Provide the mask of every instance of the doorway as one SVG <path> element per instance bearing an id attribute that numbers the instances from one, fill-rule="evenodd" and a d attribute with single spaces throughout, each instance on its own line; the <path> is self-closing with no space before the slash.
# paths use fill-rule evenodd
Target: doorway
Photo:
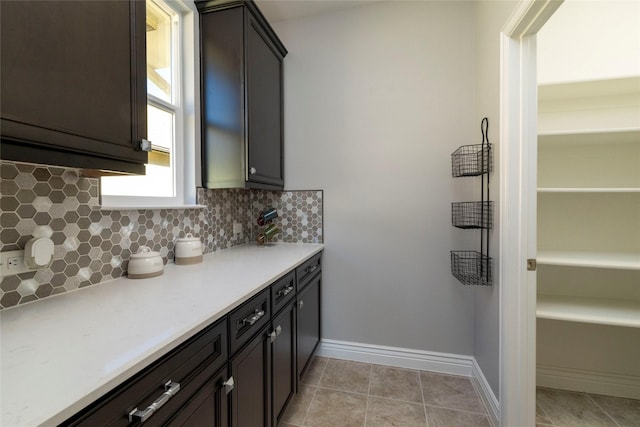
<path id="1" fill-rule="evenodd" d="M 640 126 L 640 5 L 630 2 L 581 2 L 566 0 L 537 35 L 538 129 L 537 211 L 537 325 L 536 329 L 537 403 L 536 423 L 543 425 L 640 425 L 640 320 Z"/>
<path id="2" fill-rule="evenodd" d="M 502 74 L 501 89 L 501 140 L 506 142 L 501 159 L 501 199 L 503 203 L 500 214 L 503 232 L 501 238 L 501 309 L 500 378 L 501 426 L 534 426 L 536 418 L 536 290 L 537 276 L 533 262 L 527 270 L 527 260 L 536 261 L 538 248 L 537 221 L 538 201 L 536 172 L 538 159 L 538 137 L 536 57 L 537 45 L 536 34 L 560 6 L 561 2 L 533 0 L 521 3 L 503 32 L 501 59 Z M 544 200 L 543 205 L 553 205 Z"/>

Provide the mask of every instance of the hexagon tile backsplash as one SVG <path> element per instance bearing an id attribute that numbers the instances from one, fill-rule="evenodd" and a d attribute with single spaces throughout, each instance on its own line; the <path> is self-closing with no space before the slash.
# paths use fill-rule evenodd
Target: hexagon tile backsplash
<path id="1" fill-rule="evenodd" d="M 231 189 L 219 190 L 197 189 L 197 200 L 205 208 L 179 209 L 99 210 L 99 179 L 81 177 L 76 169 L 0 161 L 0 251 L 22 249 L 31 236 L 52 238 L 55 246 L 53 263 L 45 269 L 2 278 L 0 285 L 0 309 L 7 308 L 116 278 L 126 275 L 129 257 L 143 245 L 161 253 L 165 262 L 173 262 L 173 248 L 175 239 L 189 233 L 202 239 L 207 253 L 237 245 L 252 242 L 259 231 L 256 220 L 260 210 L 273 205 L 279 212 L 277 223 L 283 232 L 274 240 L 289 242 L 323 242 L 322 191 L 293 191 L 279 192 L 259 190 Z M 233 222 L 242 223 L 244 236 L 240 239 L 233 235 Z"/>

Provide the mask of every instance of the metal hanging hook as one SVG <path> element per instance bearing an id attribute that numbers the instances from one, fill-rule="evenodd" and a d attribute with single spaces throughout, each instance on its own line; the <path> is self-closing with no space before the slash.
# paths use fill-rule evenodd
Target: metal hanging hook
<path id="1" fill-rule="evenodd" d="M 484 117 L 481 122 L 482 142 L 484 146 L 485 141 L 488 145 L 489 143 L 488 134 L 488 130 L 489 126 L 488 119 L 487 117 Z"/>

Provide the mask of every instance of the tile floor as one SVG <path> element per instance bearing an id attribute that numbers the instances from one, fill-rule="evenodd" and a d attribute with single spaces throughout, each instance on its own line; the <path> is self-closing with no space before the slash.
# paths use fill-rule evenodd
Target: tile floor
<path id="1" fill-rule="evenodd" d="M 629 399 L 607 396 L 543 388 L 537 388 L 537 427 L 640 427 L 640 400 Z"/>
<path id="2" fill-rule="evenodd" d="M 316 357 L 305 377 L 299 393 L 291 403 L 279 427 L 303 426 L 308 427 L 389 427 L 394 426 L 415 427 L 490 427 L 490 422 L 484 407 L 469 378 L 364 363 Z"/>

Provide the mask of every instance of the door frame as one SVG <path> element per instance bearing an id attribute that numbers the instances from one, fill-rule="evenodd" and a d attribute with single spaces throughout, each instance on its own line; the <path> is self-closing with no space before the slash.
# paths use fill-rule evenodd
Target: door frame
<path id="1" fill-rule="evenodd" d="M 500 116 L 501 120 L 500 139 L 503 143 L 500 152 L 500 217 L 501 231 L 499 257 L 500 265 L 500 425 L 505 427 L 512 426 L 535 426 L 536 397 L 536 272 L 527 270 L 527 259 L 536 259 L 537 183 L 537 86 L 536 63 L 536 34 L 563 2 L 563 0 L 522 0 L 502 30 L 501 41 Z"/>

